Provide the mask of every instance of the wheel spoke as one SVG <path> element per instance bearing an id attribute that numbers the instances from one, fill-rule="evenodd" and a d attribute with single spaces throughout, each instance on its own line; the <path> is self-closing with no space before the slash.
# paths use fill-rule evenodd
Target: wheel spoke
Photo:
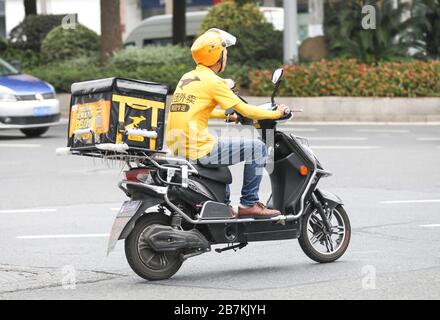
<path id="1" fill-rule="evenodd" d="M 160 265 L 162 266 L 166 266 L 167 264 L 167 258 L 165 254 L 160 254 L 159 257 Z"/>
<path id="2" fill-rule="evenodd" d="M 154 259 L 156 255 L 153 253 L 151 253 L 148 258 L 146 262 L 145 260 L 145 264 L 147 265 L 150 265 L 150 262 Z"/>
<path id="3" fill-rule="evenodd" d="M 331 222 L 331 220 L 333 217 L 333 210 L 330 210 L 329 213 L 328 217 L 328 221 Z"/>
<path id="4" fill-rule="evenodd" d="M 142 242 L 138 244 L 140 245 L 138 246 L 140 250 L 150 249 L 148 248 L 150 248 L 148 244 L 146 242 Z"/>
<path id="5" fill-rule="evenodd" d="M 316 242 L 320 240 L 320 238 L 323 233 L 323 232 L 320 231 L 320 232 L 314 234 L 312 238 L 311 237 L 310 241 L 312 245 L 316 243 Z"/>
<path id="6" fill-rule="evenodd" d="M 334 246 L 333 241 L 330 235 L 327 235 L 327 239 L 329 243 L 331 250 L 332 253 L 334 250 Z"/>
<path id="7" fill-rule="evenodd" d="M 333 251 L 332 246 L 329 239 L 328 240 L 328 236 L 326 236 L 324 241 L 325 243 L 326 248 L 328 253 L 331 253 Z"/>

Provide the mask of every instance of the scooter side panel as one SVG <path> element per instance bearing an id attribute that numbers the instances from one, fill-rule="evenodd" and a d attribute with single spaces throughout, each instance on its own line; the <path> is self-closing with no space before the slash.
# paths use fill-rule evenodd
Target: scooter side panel
<path id="1" fill-rule="evenodd" d="M 285 224 L 270 222 L 239 223 L 235 224 L 208 224 L 208 229 L 213 240 L 213 243 L 220 244 L 225 243 L 229 243 L 263 241 L 276 240 L 295 239 L 299 237 L 301 226 L 301 220 L 293 220 L 295 221 L 286 222 Z M 235 238 L 230 234 L 235 233 Z M 229 236 L 225 236 L 228 232 Z"/>
<path id="2" fill-rule="evenodd" d="M 301 147 L 287 135 L 281 132 L 277 132 L 275 138 L 275 157 L 274 168 L 270 175 L 272 191 L 271 204 L 275 209 L 279 210 L 283 213 L 288 214 L 293 213 L 296 205 L 312 175 L 312 170 L 314 169 L 314 165 L 308 157 L 304 153 Z M 300 174 L 300 167 L 305 165 L 308 169 L 308 173 L 304 176 Z"/>
<path id="3" fill-rule="evenodd" d="M 244 229 L 243 235 L 247 242 L 264 241 L 277 240 L 296 239 L 300 236 L 301 224 L 301 220 L 293 220 L 295 221 L 286 222 L 284 225 L 280 223 L 251 223 L 245 226 L 245 231 Z"/>
<path id="4" fill-rule="evenodd" d="M 282 213 L 286 213 L 286 207 L 290 204 L 296 203 L 303 191 L 307 183 L 311 176 L 302 176 L 301 177 L 299 167 L 305 163 L 295 154 L 292 154 L 281 160 L 276 162 L 273 172 L 270 175 L 272 191 L 272 203 L 274 208 L 281 211 Z"/>

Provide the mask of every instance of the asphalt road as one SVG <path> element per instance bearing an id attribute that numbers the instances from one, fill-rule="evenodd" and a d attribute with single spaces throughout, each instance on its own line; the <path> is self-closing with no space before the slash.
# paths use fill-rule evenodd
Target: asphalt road
<path id="1" fill-rule="evenodd" d="M 0 131 L 0 299 L 271 299 L 440 299 L 440 125 L 327 125 L 299 124 L 287 129 L 310 138 L 311 144 L 325 168 L 333 172 L 334 176 L 322 181 L 321 187 L 338 194 L 345 202 L 353 228 L 352 241 L 346 254 L 336 263 L 321 265 L 308 259 L 302 252 L 296 240 L 254 243 L 239 252 L 209 253 L 188 260 L 174 277 L 166 281 L 146 282 L 133 273 L 126 262 L 121 241 L 110 256 L 106 256 L 107 236 L 119 206 L 126 199 L 116 186 L 122 169 L 117 164 L 77 157 L 56 157 L 55 148 L 65 145 L 66 125 L 51 129 L 43 138 L 26 139 L 18 132 Z M 232 189 L 233 199 L 237 203 L 241 181 L 241 165 L 232 167 L 235 184 Z M 264 200 L 270 193 L 268 181 L 266 176 L 260 194 Z"/>

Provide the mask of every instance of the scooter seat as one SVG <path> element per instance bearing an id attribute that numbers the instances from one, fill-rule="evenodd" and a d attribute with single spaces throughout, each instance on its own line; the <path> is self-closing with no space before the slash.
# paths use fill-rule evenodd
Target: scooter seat
<path id="1" fill-rule="evenodd" d="M 200 164 L 195 164 L 194 166 L 198 172 L 198 175 L 205 178 L 216 181 L 226 184 L 231 184 L 232 182 L 232 176 L 230 171 L 228 167 L 207 167 Z"/>

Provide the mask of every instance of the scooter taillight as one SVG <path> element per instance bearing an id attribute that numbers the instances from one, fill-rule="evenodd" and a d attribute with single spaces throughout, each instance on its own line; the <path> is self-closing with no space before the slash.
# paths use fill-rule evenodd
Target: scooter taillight
<path id="1" fill-rule="evenodd" d="M 131 169 L 133 170 L 124 171 L 124 172 L 126 179 L 126 180 L 136 182 L 145 182 L 147 179 L 150 173 L 150 170 L 146 169 Z"/>

